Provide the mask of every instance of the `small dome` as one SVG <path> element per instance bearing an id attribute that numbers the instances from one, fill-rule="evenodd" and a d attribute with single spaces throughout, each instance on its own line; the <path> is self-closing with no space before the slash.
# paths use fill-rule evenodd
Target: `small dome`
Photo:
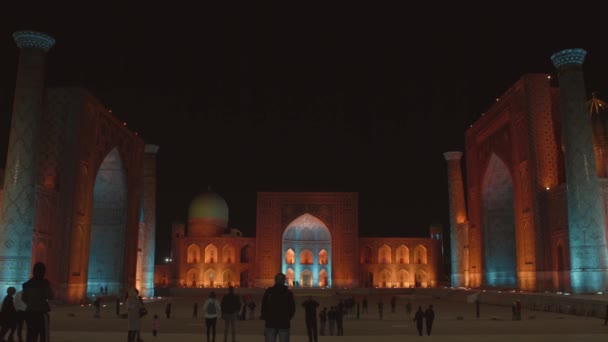
<path id="1" fill-rule="evenodd" d="M 229 210 L 226 201 L 219 195 L 213 192 L 206 192 L 197 196 L 190 204 L 188 215 L 189 220 L 198 219 L 212 219 L 226 221 L 227 224 L 229 216 Z"/>

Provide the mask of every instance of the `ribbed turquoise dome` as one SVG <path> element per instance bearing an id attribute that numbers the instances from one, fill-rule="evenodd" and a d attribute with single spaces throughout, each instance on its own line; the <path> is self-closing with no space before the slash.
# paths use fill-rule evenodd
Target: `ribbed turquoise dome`
<path id="1" fill-rule="evenodd" d="M 196 219 L 215 219 L 228 221 L 229 215 L 229 210 L 227 204 L 223 198 L 214 192 L 205 192 L 194 198 L 190 205 L 188 215 L 189 220 Z"/>

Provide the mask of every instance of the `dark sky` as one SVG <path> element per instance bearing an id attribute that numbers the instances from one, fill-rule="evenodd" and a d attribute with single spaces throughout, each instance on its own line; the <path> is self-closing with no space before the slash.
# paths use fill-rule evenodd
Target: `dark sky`
<path id="1" fill-rule="evenodd" d="M 5 161 L 18 51 L 10 35 L 16 30 L 31 29 L 47 32 L 58 40 L 48 56 L 47 82 L 49 86 L 82 86 L 91 90 L 115 114 L 148 142 L 158 144 L 158 256 L 165 257 L 169 251 L 168 232 L 172 220 L 185 220 L 190 200 L 209 185 L 225 198 L 230 208 L 230 226 L 242 230 L 247 237 L 255 234 L 256 191 L 356 191 L 360 193 L 360 231 L 363 236 L 426 236 L 429 223 L 437 222 L 449 227 L 446 165 L 442 152 L 463 149 L 465 129 L 524 73 L 554 73 L 549 56 L 560 49 L 580 47 L 589 51 L 585 67 L 588 90 L 604 91 L 608 74 L 608 39 L 605 21 L 595 8 L 517 7 L 442 7 L 434 1 L 427 8 L 411 6 L 355 6 L 247 7 L 233 2 L 223 8 L 181 6 L 165 2 L 160 7 L 122 6 L 21 9 L 7 10 L 0 14 L 0 157 Z"/>

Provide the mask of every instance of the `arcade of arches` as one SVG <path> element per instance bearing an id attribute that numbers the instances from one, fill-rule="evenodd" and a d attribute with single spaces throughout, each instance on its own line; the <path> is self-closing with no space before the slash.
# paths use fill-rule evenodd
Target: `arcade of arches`
<path id="1" fill-rule="evenodd" d="M 228 205 L 217 193 L 207 192 L 195 197 L 189 209 L 188 224 L 174 223 L 172 230 L 172 264 L 156 266 L 155 282 L 162 286 L 195 287 L 258 287 L 271 285 L 275 274 L 282 271 L 286 276 L 288 285 L 294 287 L 364 286 L 369 287 L 427 287 L 436 285 L 441 271 L 441 227 L 430 227 L 429 238 L 359 238 L 356 219 L 357 193 L 258 193 L 258 224 L 256 237 L 243 237 L 236 229 L 228 229 Z M 278 226 L 269 222 L 282 222 Z"/>

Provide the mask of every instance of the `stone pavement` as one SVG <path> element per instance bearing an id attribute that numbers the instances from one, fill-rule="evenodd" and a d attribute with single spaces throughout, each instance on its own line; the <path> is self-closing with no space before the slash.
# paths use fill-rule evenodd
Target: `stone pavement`
<path id="1" fill-rule="evenodd" d="M 604 326 L 602 319 L 539 311 L 524 310 L 521 321 L 512 321 L 510 307 L 481 304 L 481 316 L 479 320 L 475 319 L 475 305 L 463 302 L 440 299 L 418 294 L 399 295 L 396 313 L 390 313 L 390 300 L 391 295 L 378 295 L 368 296 L 368 314 L 362 314 L 359 320 L 351 316 L 345 316 L 344 327 L 345 337 L 325 336 L 319 337 L 319 341 L 398 341 L 419 338 L 412 322 L 405 319 L 405 304 L 409 299 L 416 309 L 419 305 L 425 308 L 430 304 L 434 305 L 436 317 L 431 337 L 425 336 L 420 338 L 447 341 L 601 341 L 605 341 L 608 336 L 608 326 Z M 102 310 L 102 319 L 93 318 L 94 308 L 90 306 L 77 306 L 55 307 L 51 314 L 51 336 L 53 342 L 84 341 L 90 342 L 103 341 L 126 341 L 126 319 L 116 317 L 114 303 L 109 302 Z M 202 308 L 199 309 L 199 319 L 192 319 L 192 305 L 196 298 L 164 298 L 146 302 L 149 313 L 142 321 L 142 338 L 146 341 L 205 341 Z M 263 321 L 257 319 L 237 322 L 237 342 L 263 341 Z M 306 296 L 296 296 L 298 306 L 296 315 L 292 321 L 292 342 L 308 341 L 305 330 L 303 310 L 299 305 Z M 151 322 L 153 314 L 158 314 L 161 320 L 159 336 L 155 338 L 151 334 Z M 317 296 L 322 306 L 336 305 L 339 298 L 326 296 Z M 164 317 L 164 308 L 167 300 L 172 300 L 174 317 L 169 320 Z M 384 303 L 384 320 L 379 320 L 377 312 L 377 302 L 382 299 Z M 220 319 L 217 326 L 218 331 L 216 341 L 223 342 L 223 323 Z M 257 304 L 255 317 L 259 316 L 260 298 L 253 296 Z M 205 298 L 198 298 L 200 308 Z"/>

